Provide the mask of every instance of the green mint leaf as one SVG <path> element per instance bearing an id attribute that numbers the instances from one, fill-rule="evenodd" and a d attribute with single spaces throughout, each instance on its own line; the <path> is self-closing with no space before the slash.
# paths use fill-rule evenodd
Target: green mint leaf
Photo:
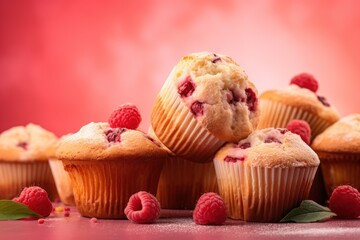
<path id="1" fill-rule="evenodd" d="M 40 218 L 42 216 L 33 211 L 27 206 L 21 203 L 16 202 L 11 200 L 0 200 L 0 220 L 14 220 L 31 217 Z"/>
<path id="2" fill-rule="evenodd" d="M 311 200 L 306 200 L 302 201 L 299 207 L 292 210 L 282 219 L 281 218 L 280 222 L 289 222 L 304 223 L 308 223 L 326 220 L 334 216 L 336 216 L 336 214 L 332 212 L 329 208 L 322 206 Z"/>

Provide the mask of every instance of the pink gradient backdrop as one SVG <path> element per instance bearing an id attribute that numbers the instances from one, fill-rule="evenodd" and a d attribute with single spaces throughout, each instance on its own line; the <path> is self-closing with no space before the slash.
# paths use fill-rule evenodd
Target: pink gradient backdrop
<path id="1" fill-rule="evenodd" d="M 301 1 L 279 0 L 239 1 L 233 0 L 169 1 L 165 0 L 149 1 L 41 1 L 1 0 L 0 5 L 0 100 L 1 106 L 0 131 L 16 125 L 32 122 L 37 123 L 59 135 L 76 131 L 83 125 L 91 121 L 105 121 L 115 107 L 125 102 L 133 102 L 138 106 L 144 118 L 140 128 L 147 129 L 152 104 L 157 93 L 174 64 L 186 53 L 205 50 L 226 54 L 234 58 L 245 70 L 260 92 L 270 88 L 279 88 L 285 86 L 293 75 L 305 71 L 313 74 L 320 82 L 319 94 L 327 97 L 339 110 L 342 115 L 360 111 L 360 13 L 360 1 L 337 0 L 313 0 Z"/>

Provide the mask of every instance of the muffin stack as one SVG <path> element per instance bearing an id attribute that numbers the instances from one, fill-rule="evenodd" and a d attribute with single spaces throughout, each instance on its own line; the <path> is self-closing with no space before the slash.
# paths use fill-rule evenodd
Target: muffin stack
<path id="1" fill-rule="evenodd" d="M 287 88 L 280 90 L 268 90 L 258 97 L 256 86 L 248 79 L 244 70 L 228 56 L 206 52 L 200 52 L 185 56 L 177 63 L 166 80 L 156 99 L 151 112 L 151 125 L 147 134 L 138 129 L 141 118 L 136 107 L 125 104 L 113 113 L 108 122 L 89 123 L 73 134 L 65 136 L 58 142 L 56 137 L 33 125 L 8 130 L 0 135 L 0 194 L 0 198 L 13 198 L 24 186 L 35 183 L 51 193 L 55 189 L 48 162 L 50 158 L 62 202 L 69 204 L 75 203 L 82 216 L 102 218 L 125 218 L 124 210 L 129 197 L 139 191 L 147 191 L 157 196 L 162 208 L 179 209 L 193 209 L 198 198 L 205 192 L 218 192 L 226 203 L 228 217 L 245 221 L 266 222 L 278 222 L 286 213 L 308 197 L 320 162 L 329 194 L 336 185 L 350 184 L 358 188 L 359 161 L 360 115 L 352 115 L 341 120 L 337 111 L 325 98 L 317 94 L 318 83 L 311 75 L 301 74 L 294 77 Z M 306 120 L 310 125 L 313 139 L 312 148 L 305 143 L 300 136 L 289 131 L 285 128 L 292 119 Z"/>
<path id="2" fill-rule="evenodd" d="M 226 142 L 236 142 L 250 134 L 257 126 L 259 115 L 257 93 L 255 86 L 248 79 L 243 69 L 229 57 L 224 55 L 205 52 L 200 52 L 183 57 L 171 72 L 159 93 L 152 109 L 150 135 L 157 139 L 171 152 L 172 156 L 165 161 L 164 168 L 161 175 L 157 195 L 163 208 L 188 209 L 193 209 L 198 198 L 205 192 L 217 192 L 216 176 L 212 159 L 218 149 Z"/>

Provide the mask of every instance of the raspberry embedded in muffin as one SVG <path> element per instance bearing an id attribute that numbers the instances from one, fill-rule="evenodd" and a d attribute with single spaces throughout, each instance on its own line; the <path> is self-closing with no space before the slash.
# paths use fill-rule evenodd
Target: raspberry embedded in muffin
<path id="1" fill-rule="evenodd" d="M 249 142 L 245 142 L 236 146 L 238 146 L 238 147 L 242 149 L 246 149 L 250 147 L 251 147 L 251 143 Z"/>
<path id="2" fill-rule="evenodd" d="M 225 162 L 232 162 L 234 163 L 238 161 L 244 161 L 245 159 L 245 157 L 244 156 L 238 157 L 226 156 L 224 159 Z"/>
<path id="3" fill-rule="evenodd" d="M 243 102 L 244 100 L 244 98 L 240 97 L 240 93 L 239 93 L 238 89 L 234 89 L 232 90 L 228 90 L 226 93 L 227 102 L 230 104 L 235 104 L 239 102 L 239 101 Z"/>
<path id="4" fill-rule="evenodd" d="M 113 129 L 108 129 L 105 133 L 105 134 L 107 138 L 108 142 L 112 142 L 114 143 L 121 142 L 121 134 L 127 130 L 124 128 L 115 128 Z"/>
<path id="5" fill-rule="evenodd" d="M 191 96 L 195 89 L 195 84 L 192 80 L 190 76 L 188 76 L 183 82 L 179 84 L 178 89 L 178 93 L 179 93 L 181 97 L 187 97 Z"/>
<path id="6" fill-rule="evenodd" d="M 250 88 L 246 88 L 245 90 L 247 98 L 246 99 L 246 103 L 248 107 L 249 110 L 251 111 L 255 111 L 257 110 L 257 106 L 258 100 L 256 96 L 256 93 Z"/>
<path id="7" fill-rule="evenodd" d="M 201 116 L 204 114 L 204 108 L 203 103 L 199 102 L 200 101 L 195 101 L 191 106 L 191 111 L 196 117 Z"/>
<path id="8" fill-rule="evenodd" d="M 28 143 L 26 142 L 22 142 L 24 141 L 20 142 L 15 146 L 22 148 L 24 150 L 28 150 Z"/>
<path id="9" fill-rule="evenodd" d="M 266 138 L 264 142 L 267 143 L 281 143 L 279 144 L 283 143 L 278 139 L 276 137 L 270 136 Z"/>
<path id="10" fill-rule="evenodd" d="M 325 97 L 321 96 L 317 96 L 318 99 L 324 106 L 329 107 L 330 107 L 330 104 Z"/>
<path id="11" fill-rule="evenodd" d="M 221 57 L 214 53 L 213 55 L 214 57 L 212 61 L 212 63 L 217 63 L 215 62 L 221 61 Z"/>

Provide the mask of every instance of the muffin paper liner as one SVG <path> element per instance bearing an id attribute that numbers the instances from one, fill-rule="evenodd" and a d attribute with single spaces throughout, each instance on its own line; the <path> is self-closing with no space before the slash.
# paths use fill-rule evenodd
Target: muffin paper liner
<path id="1" fill-rule="evenodd" d="M 260 105 L 261 103 L 261 113 L 259 122 L 258 129 L 269 128 L 267 127 L 281 128 L 285 128 L 287 125 L 287 123 L 294 119 L 298 119 L 307 121 L 311 127 L 312 135 L 312 139 L 313 139 L 331 125 L 334 122 L 329 122 L 323 119 L 316 115 L 302 109 L 281 103 L 268 100 L 261 100 Z"/>
<path id="2" fill-rule="evenodd" d="M 213 192 L 218 193 L 218 189 L 216 176 L 213 162 L 205 163 L 196 163 L 175 157 L 171 157 L 165 161 L 164 166 L 161 173 L 157 192 L 157 196 L 162 208 L 167 209 L 194 209 L 194 208 L 199 197 L 206 192 Z"/>
<path id="3" fill-rule="evenodd" d="M 326 191 L 329 198 L 332 192 L 337 186 L 344 185 L 350 185 L 356 188 L 360 191 L 360 154 L 341 154 L 333 153 L 335 154 L 327 153 L 322 153 L 318 153 L 321 163 L 321 170 L 323 175 Z"/>
<path id="4" fill-rule="evenodd" d="M 65 205 L 75 205 L 75 203 L 72 186 L 71 180 L 69 175 L 64 169 L 64 167 L 62 161 L 54 159 L 50 159 L 49 162 L 50 166 L 55 182 L 58 193 L 61 200 Z"/>
<path id="5" fill-rule="evenodd" d="M 72 181 L 75 200 L 76 205 L 81 215 L 86 217 L 107 218 L 113 219 L 118 218 L 126 218 L 124 211 L 130 196 L 140 191 L 147 191 L 155 196 L 163 161 L 151 159 L 127 158 L 125 159 L 103 160 L 96 161 L 86 160 L 77 161 L 63 160 L 66 172 L 67 170 Z"/>
<path id="6" fill-rule="evenodd" d="M 155 103 L 152 111 L 151 124 L 157 137 L 166 147 L 177 155 L 177 156 L 197 162 L 210 162 L 213 156 L 216 152 L 225 142 L 215 137 L 197 121 L 189 109 L 181 99 L 170 78 L 168 78 L 160 92 Z"/>
<path id="7" fill-rule="evenodd" d="M 230 163 L 222 161 L 214 160 L 220 195 L 221 195 L 227 205 L 228 217 L 235 219 L 239 219 L 251 222 L 278 222 L 292 209 L 300 204 L 302 200 L 307 199 L 317 168 L 318 167 L 301 167 L 279 168 L 269 168 L 244 166 L 242 162 Z"/>
<path id="8" fill-rule="evenodd" d="M 46 190 L 50 199 L 53 200 L 58 196 L 55 184 L 48 161 L 37 161 L 9 162 L 3 161 L 5 162 L 0 162 L 0 199 L 11 199 L 18 196 L 25 187 L 38 186 Z"/>

